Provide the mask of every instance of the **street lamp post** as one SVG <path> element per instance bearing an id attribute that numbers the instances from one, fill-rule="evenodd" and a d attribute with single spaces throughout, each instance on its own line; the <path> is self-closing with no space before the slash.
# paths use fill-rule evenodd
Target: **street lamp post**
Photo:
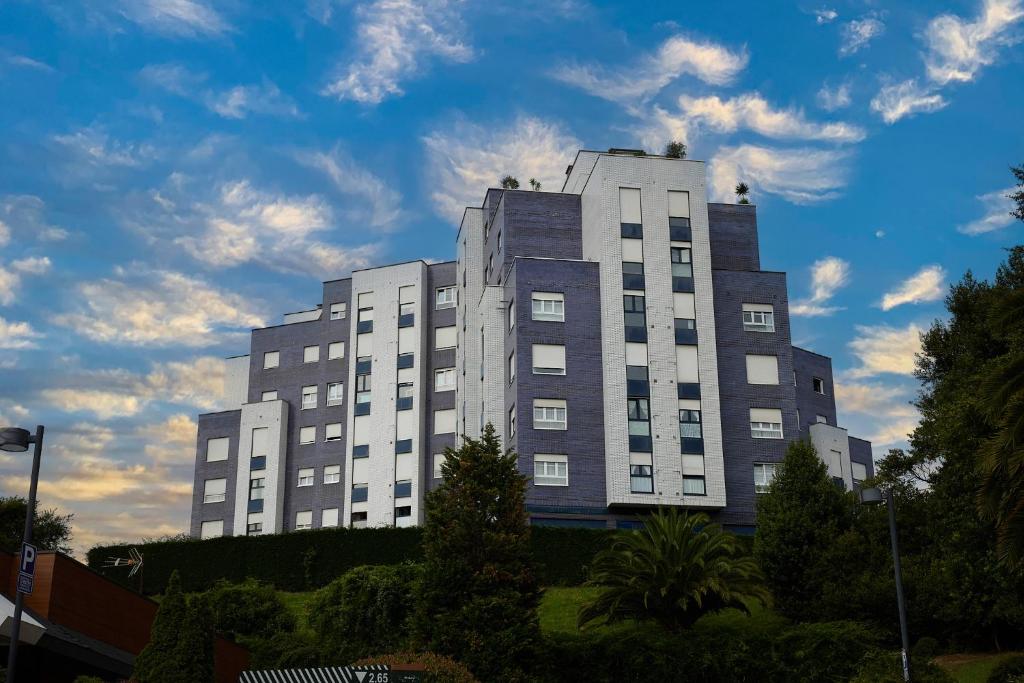
<path id="1" fill-rule="evenodd" d="M 11 452 L 26 452 L 29 444 L 34 444 L 34 451 L 23 539 L 24 543 L 31 543 L 33 538 L 33 528 L 38 479 L 44 431 L 44 426 L 38 425 L 34 435 L 22 428 L 3 428 L 0 432 L 0 450 Z M 24 593 L 17 589 L 11 632 L 6 675 L 6 679 L 12 682 L 16 681 L 15 673 L 16 659 L 20 633 Z"/>
<path id="2" fill-rule="evenodd" d="M 901 658 L 904 682 L 911 682 L 909 642 L 905 601 L 903 589 L 898 536 L 896 522 L 894 497 L 892 491 L 884 492 L 878 488 L 867 488 L 860 491 L 861 503 L 869 505 L 878 505 L 885 501 L 888 511 L 889 526 L 894 567 L 894 571 L 902 645 Z"/>

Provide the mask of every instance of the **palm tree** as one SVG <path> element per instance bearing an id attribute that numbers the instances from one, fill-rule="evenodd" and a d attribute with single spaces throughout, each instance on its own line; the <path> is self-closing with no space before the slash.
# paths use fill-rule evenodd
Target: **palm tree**
<path id="1" fill-rule="evenodd" d="M 749 204 L 749 201 L 747 197 L 749 193 L 749 187 L 745 182 L 741 182 L 735 186 L 735 193 L 738 198 L 738 204 Z"/>
<path id="2" fill-rule="evenodd" d="M 530 178 L 529 181 L 532 190 L 537 191 L 541 191 L 541 182 L 536 180 L 535 178 Z"/>
<path id="3" fill-rule="evenodd" d="M 679 141 L 671 141 L 665 146 L 664 156 L 670 158 L 674 158 L 685 159 L 687 151 L 685 144 Z"/>
<path id="4" fill-rule="evenodd" d="M 518 180 L 514 177 L 510 175 L 507 175 L 500 180 L 501 186 L 504 189 L 510 189 L 515 190 L 519 188 L 519 184 Z"/>
<path id="5" fill-rule="evenodd" d="M 595 599 L 581 608 L 577 621 L 579 628 L 602 618 L 609 623 L 627 620 L 654 621 L 672 631 L 680 631 L 693 625 L 702 615 L 733 607 L 749 614 L 748 600 L 757 600 L 765 604 L 771 599 L 755 560 L 744 552 L 735 536 L 710 523 L 707 514 L 689 514 L 672 507 L 667 511 L 660 510 L 650 516 L 641 530 L 633 531 L 613 541 L 611 547 L 597 553 L 586 585 L 604 588 Z"/>

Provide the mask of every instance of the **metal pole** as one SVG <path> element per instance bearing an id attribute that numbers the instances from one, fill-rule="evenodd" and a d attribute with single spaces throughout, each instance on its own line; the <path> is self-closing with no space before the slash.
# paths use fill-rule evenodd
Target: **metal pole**
<path id="1" fill-rule="evenodd" d="M 38 425 L 34 439 L 34 451 L 29 496 L 27 504 L 26 517 L 23 539 L 25 543 L 31 543 L 33 538 L 33 527 L 37 488 L 44 431 L 44 426 Z M 20 591 L 16 591 L 15 602 L 6 674 L 6 680 L 10 683 L 16 683 L 15 670 L 17 651 L 20 635 L 20 630 L 23 607 L 23 600 L 24 594 Z"/>
<path id="2" fill-rule="evenodd" d="M 895 505 L 893 492 L 889 491 L 886 496 L 888 512 L 893 560 L 902 645 L 901 655 L 904 681 L 911 682 L 909 640 L 905 602 L 902 581 L 899 547 L 895 513 Z"/>

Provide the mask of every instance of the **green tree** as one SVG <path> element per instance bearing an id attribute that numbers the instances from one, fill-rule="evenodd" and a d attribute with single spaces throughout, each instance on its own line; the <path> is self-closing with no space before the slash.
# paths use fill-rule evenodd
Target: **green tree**
<path id="1" fill-rule="evenodd" d="M 679 141 L 671 141 L 665 145 L 664 157 L 673 158 L 683 159 L 686 157 L 687 149 L 685 144 Z"/>
<path id="2" fill-rule="evenodd" d="M 614 540 L 610 547 L 598 553 L 591 568 L 587 585 L 601 587 L 602 591 L 595 599 L 582 607 L 578 616 L 579 627 L 600 619 L 610 623 L 626 620 L 653 621 L 671 631 L 677 632 L 692 626 L 701 616 L 728 608 L 735 608 L 748 613 L 747 600 L 758 600 L 765 604 L 770 599 L 755 559 L 745 553 L 735 536 L 724 531 L 704 514 L 690 514 L 673 509 L 656 511 L 645 522 L 643 529 L 630 532 Z"/>
<path id="3" fill-rule="evenodd" d="M 55 509 L 47 509 L 41 510 L 37 501 L 33 527 L 33 543 L 41 549 L 71 553 L 71 547 L 73 514 L 62 515 Z M 14 552 L 19 551 L 22 543 L 27 506 L 27 499 L 20 497 L 1 497 L 0 502 L 0 548 Z"/>
<path id="4" fill-rule="evenodd" d="M 526 679 L 523 669 L 532 663 L 540 636 L 537 610 L 540 596 L 529 546 L 529 530 L 525 509 L 526 478 L 518 471 L 516 454 L 510 450 L 503 452 L 492 425 L 487 424 L 480 440 L 466 438 L 460 449 L 447 449 L 442 467 L 443 483 L 426 497 L 426 520 L 423 537 L 424 569 L 417 602 L 416 632 L 423 649 L 451 656 L 467 665 L 479 679 L 489 681 L 513 681 Z"/>
<path id="5" fill-rule="evenodd" d="M 221 579 L 203 597 L 211 612 L 213 627 L 218 634 L 237 642 L 243 642 L 253 639 L 264 639 L 276 637 L 294 631 L 296 627 L 295 617 L 281 599 L 271 584 L 251 579 L 235 584 Z"/>
<path id="6" fill-rule="evenodd" d="M 529 183 L 533 191 L 541 191 L 541 182 L 536 180 L 535 178 L 530 178 Z"/>
<path id="7" fill-rule="evenodd" d="M 1018 167 L 1011 167 L 1011 171 L 1015 177 L 1017 183 L 1016 190 L 1008 196 L 1016 205 L 1011 214 L 1020 220 L 1024 221 L 1024 164 Z"/>
<path id="8" fill-rule="evenodd" d="M 213 648 L 212 617 L 201 600 L 191 604 L 182 592 L 179 574 L 175 570 L 169 580 L 168 587 L 152 625 L 150 641 L 135 660 L 133 678 L 140 683 L 201 683 L 213 680 Z"/>
<path id="9" fill-rule="evenodd" d="M 777 606 L 784 614 L 798 620 L 810 620 L 818 616 L 818 607 L 825 589 L 827 555 L 834 538 L 848 528 L 850 504 L 828 474 L 827 468 L 808 441 L 797 441 L 790 444 L 767 492 L 759 496 L 757 503 L 757 532 L 754 545 L 754 553 L 766 577 Z"/>
<path id="10" fill-rule="evenodd" d="M 749 204 L 748 195 L 750 191 L 749 186 L 744 182 L 739 182 L 735 188 L 735 193 L 738 199 L 738 204 Z"/>
<path id="11" fill-rule="evenodd" d="M 520 185 L 518 180 L 514 177 L 510 175 L 505 175 L 500 181 L 502 189 L 510 189 L 514 190 L 519 189 Z"/>

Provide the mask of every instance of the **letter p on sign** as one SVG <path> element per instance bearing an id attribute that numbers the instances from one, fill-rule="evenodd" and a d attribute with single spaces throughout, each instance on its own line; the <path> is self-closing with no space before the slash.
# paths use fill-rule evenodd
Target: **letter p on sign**
<path id="1" fill-rule="evenodd" d="M 35 546 L 27 543 L 23 543 L 21 558 L 21 562 L 20 571 L 30 575 L 34 575 L 34 571 L 37 552 Z"/>

